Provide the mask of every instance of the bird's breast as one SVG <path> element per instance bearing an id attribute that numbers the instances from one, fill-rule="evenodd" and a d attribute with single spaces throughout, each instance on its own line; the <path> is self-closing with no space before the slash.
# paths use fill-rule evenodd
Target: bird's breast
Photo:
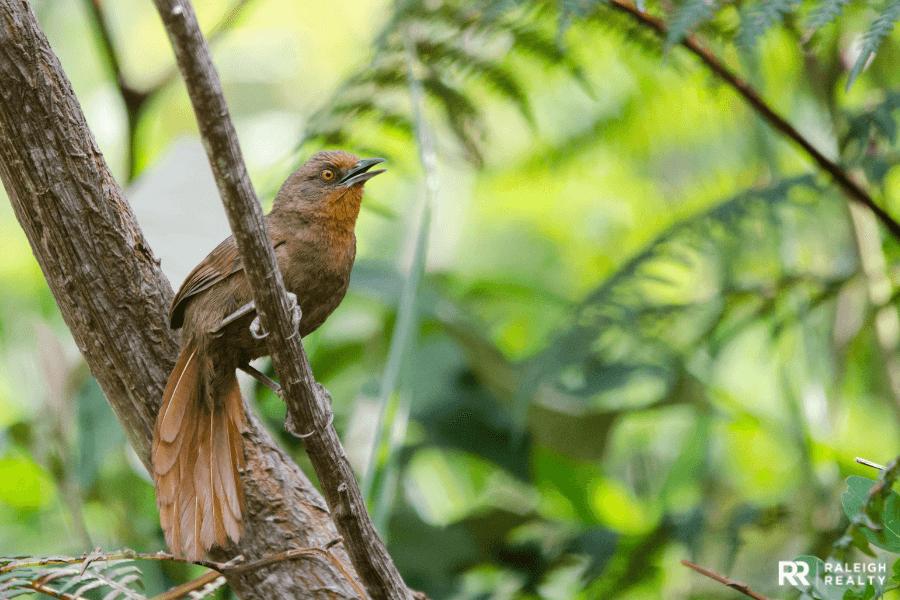
<path id="1" fill-rule="evenodd" d="M 287 250 L 291 253 L 282 264 L 282 272 L 286 287 L 292 293 L 296 294 L 302 313 L 300 332 L 303 337 L 318 328 L 341 302 L 348 288 L 352 267 L 355 257 L 355 237 L 351 234 L 350 239 L 339 243 L 319 237 L 317 242 L 307 239 Z"/>

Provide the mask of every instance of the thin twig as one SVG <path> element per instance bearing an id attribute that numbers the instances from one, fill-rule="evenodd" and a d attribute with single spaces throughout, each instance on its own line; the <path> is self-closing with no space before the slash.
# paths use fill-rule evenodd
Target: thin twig
<path id="1" fill-rule="evenodd" d="M 685 560 L 680 560 L 682 564 L 702 574 L 707 577 L 723 584 L 743 594 L 756 600 L 771 600 L 771 599 L 751 590 L 748 585 L 731 580 L 715 572 Z M 611 0 L 614 2 L 617 0 Z"/>
<path id="2" fill-rule="evenodd" d="M 691 36 L 687 36 L 679 43 L 696 56 L 718 77 L 731 87 L 751 105 L 771 126 L 796 143 L 825 171 L 832 177 L 850 198 L 869 208 L 891 233 L 896 238 L 900 241 L 900 224 L 875 202 L 871 196 L 842 168 L 819 151 L 789 123 L 765 102 L 751 86 L 736 75 L 721 61 Z M 639 9 L 625 0 L 610 0 L 610 6 L 614 9 L 627 14 L 640 24 L 652 30 L 661 37 L 665 38 L 669 27 L 661 20 Z"/>
<path id="3" fill-rule="evenodd" d="M 30 582 L 23 586 L 37 592 L 59 600 L 87 600 L 86 598 L 73 596 L 59 591 L 47 585 L 37 582 Z"/>
<path id="4" fill-rule="evenodd" d="M 878 470 L 884 470 L 886 467 L 863 458 L 858 457 L 854 458 L 856 463 L 860 464 L 874 468 Z"/>
<path id="5" fill-rule="evenodd" d="M 273 366 L 283 389 L 283 398 L 287 406 L 286 427 L 294 433 L 299 424 L 313 429 L 316 434 L 303 438 L 303 444 L 322 486 L 322 490 L 354 567 L 373 600 L 411 599 L 411 595 L 369 517 L 352 468 L 331 422 L 332 414 L 327 393 L 316 383 L 302 344 L 291 323 L 288 299 L 263 217 L 262 209 L 251 184 L 208 45 L 201 32 L 190 0 L 154 0 L 167 32 L 188 90 L 201 134 L 263 327 L 269 333 L 268 344 Z M 334 512 L 341 501 L 337 489 L 345 485 L 353 509 L 339 516 Z"/>
<path id="6" fill-rule="evenodd" d="M 365 593 L 359 586 L 351 575 L 335 557 L 330 551 L 333 546 L 343 541 L 341 537 L 333 539 L 320 548 L 299 548 L 265 557 L 258 560 L 227 568 L 228 574 L 239 573 L 257 569 L 273 563 L 300 558 L 313 557 L 328 561 L 349 581 L 360 598 L 366 598 Z"/>
<path id="7" fill-rule="evenodd" d="M 237 562 L 244 559 L 240 556 L 226 563 L 203 560 L 199 561 L 189 561 L 184 558 L 161 552 L 152 554 L 144 553 L 137 553 L 129 549 L 103 554 L 99 550 L 77 557 L 65 557 L 31 558 L 13 561 L 5 565 L 0 566 L 0 575 L 20 568 L 48 566 L 83 563 L 85 567 L 82 572 L 92 563 L 119 560 L 145 560 L 168 561 L 199 565 L 222 573 L 233 568 Z"/>
<path id="8" fill-rule="evenodd" d="M 163 593 L 153 597 L 149 600 L 178 600 L 187 596 L 194 591 L 203 588 L 221 578 L 222 580 L 218 587 L 226 581 L 219 572 L 213 571 L 209 571 L 199 577 L 176 587 L 170 589 Z"/>

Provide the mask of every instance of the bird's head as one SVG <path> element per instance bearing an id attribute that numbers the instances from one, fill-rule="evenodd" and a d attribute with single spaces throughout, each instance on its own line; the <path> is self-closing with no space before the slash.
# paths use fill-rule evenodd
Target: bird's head
<path id="1" fill-rule="evenodd" d="M 359 209 L 365 182 L 379 174 L 385 172 L 385 169 L 369 170 L 375 165 L 386 161 L 382 158 L 360 159 L 353 154 L 340 150 L 320 151 L 314 155 L 287 179 L 276 197 L 273 209 L 290 208 L 304 212 L 316 213 L 341 222 L 350 221 L 351 226 L 355 222 Z"/>

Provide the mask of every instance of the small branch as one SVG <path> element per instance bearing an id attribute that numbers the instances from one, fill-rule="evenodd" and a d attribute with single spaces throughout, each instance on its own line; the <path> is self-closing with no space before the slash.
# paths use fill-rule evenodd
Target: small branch
<path id="1" fill-rule="evenodd" d="M 689 35 L 680 44 L 700 59 L 713 73 L 736 91 L 758 113 L 774 128 L 793 141 L 816 162 L 818 166 L 829 174 L 848 196 L 871 210 L 896 239 L 900 240 L 900 224 L 878 205 L 868 193 L 842 168 L 819 151 L 789 123 L 765 102 L 749 84 L 742 80 L 709 51 Z M 652 30 L 664 39 L 668 30 L 667 25 L 661 20 L 637 8 L 625 0 L 610 0 L 610 7 L 626 14 L 642 25 Z"/>
<path id="2" fill-rule="evenodd" d="M 79 557 L 58 557 L 30 558 L 12 561 L 5 565 L 0 566 L 0 575 L 21 568 L 33 568 L 38 567 L 81 563 L 83 565 L 82 574 L 89 565 L 95 562 L 104 562 L 116 560 L 150 560 L 178 562 L 188 564 L 196 564 L 221 573 L 233 569 L 236 563 L 244 559 L 241 555 L 229 562 L 223 563 L 208 561 L 191 562 L 183 558 L 161 552 L 153 554 L 143 553 L 137 553 L 129 549 L 103 554 L 99 549 L 89 554 L 85 554 Z"/>
<path id="3" fill-rule="evenodd" d="M 355 579 L 331 553 L 330 548 L 343 541 L 342 538 L 336 538 L 321 548 L 300 548 L 273 555 L 248 563 L 226 568 L 228 573 L 238 573 L 256 569 L 278 562 L 300 558 L 316 557 L 329 562 L 344 575 L 361 599 L 367 597 L 364 591 L 355 580 Z"/>
<path id="4" fill-rule="evenodd" d="M 312 371 L 299 338 L 291 326 L 288 299 L 263 217 L 262 209 L 250 181 L 209 48 L 201 32 L 190 0 L 154 0 L 176 55 L 176 59 L 185 81 L 212 169 L 223 201 L 263 328 L 269 332 L 268 345 L 274 369 L 281 383 L 290 421 L 313 429 L 316 433 L 302 440 L 318 476 L 328 505 L 333 514 L 340 501 L 339 486 L 345 485 L 352 508 L 352 519 L 336 519 L 335 524 L 346 541 L 345 547 L 357 572 L 373 600 L 401 599 L 409 600 L 411 596 L 369 517 L 353 471 L 330 420 L 332 412 L 325 393 L 315 382 Z"/>
<path id="5" fill-rule="evenodd" d="M 51 587 L 38 582 L 30 582 L 24 586 L 24 587 L 53 598 L 60 600 L 88 600 L 82 597 L 78 597 L 58 591 Z"/>
<path id="6" fill-rule="evenodd" d="M 205 587 L 210 584 L 214 585 L 213 589 L 220 587 L 225 583 L 225 578 L 219 573 L 215 571 L 209 571 L 199 577 L 151 598 L 150 600 L 178 600 L 187 596 L 192 592 Z"/>
<path id="7" fill-rule="evenodd" d="M 871 467 L 878 470 L 885 470 L 886 467 L 863 458 L 858 457 L 854 459 L 856 463 Z"/>
<path id="8" fill-rule="evenodd" d="M 751 590 L 748 585 L 736 582 L 708 569 L 699 566 L 686 560 L 679 561 L 685 566 L 694 570 L 709 578 L 721 583 L 743 594 L 756 600 L 771 600 L 769 598 Z M 617 0 L 611 0 L 614 2 Z"/>

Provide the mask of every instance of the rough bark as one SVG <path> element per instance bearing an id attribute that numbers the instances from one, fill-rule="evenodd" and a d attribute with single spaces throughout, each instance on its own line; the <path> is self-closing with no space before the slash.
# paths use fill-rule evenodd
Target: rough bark
<path id="1" fill-rule="evenodd" d="M 370 519 L 354 473 L 331 422 L 330 398 L 323 388 L 316 383 L 299 336 L 290 325 L 288 301 L 272 245 L 264 225 L 262 209 L 250 182 L 216 71 L 208 47 L 198 25 L 190 0 L 154 0 L 167 31 L 188 90 L 209 159 L 241 257 L 263 327 L 269 334 L 268 343 L 274 369 L 279 378 L 288 411 L 286 429 L 301 436 L 352 562 L 370 595 L 375 600 L 411 600 L 411 595 Z"/>
<path id="2" fill-rule="evenodd" d="M 166 316 L 173 290 L 158 267 L 127 202 L 100 153 L 69 82 L 25 0 L 0 0 L 0 178 L 74 339 L 142 461 L 149 469 L 151 436 L 161 395 L 178 349 L 178 335 L 167 328 Z M 220 561 L 242 553 L 250 561 L 294 548 L 321 546 L 338 536 L 323 499 L 300 470 L 277 446 L 255 418 L 244 440 L 248 466 L 243 477 L 248 507 L 245 531 L 240 544 L 217 552 L 213 558 Z M 354 587 L 331 561 L 302 557 L 231 575 L 228 581 L 242 599 L 297 598 L 338 599 L 359 597 Z M 346 572 L 355 573 L 340 545 L 331 551 Z"/>

